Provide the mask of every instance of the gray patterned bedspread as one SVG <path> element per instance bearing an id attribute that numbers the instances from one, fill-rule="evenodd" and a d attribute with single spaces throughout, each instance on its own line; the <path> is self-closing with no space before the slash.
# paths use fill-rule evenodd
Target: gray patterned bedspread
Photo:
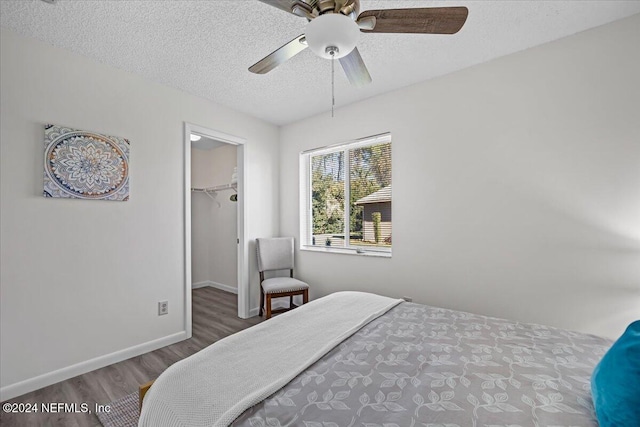
<path id="1" fill-rule="evenodd" d="M 279 391 L 261 403 L 249 409 L 234 422 L 233 426 L 270 427 L 286 426 L 327 427 L 359 426 L 370 427 L 463 427 L 596 426 L 589 385 L 592 370 L 612 342 L 597 337 L 544 326 L 516 322 L 410 303 L 402 303 L 369 324 L 328 353 Z"/>

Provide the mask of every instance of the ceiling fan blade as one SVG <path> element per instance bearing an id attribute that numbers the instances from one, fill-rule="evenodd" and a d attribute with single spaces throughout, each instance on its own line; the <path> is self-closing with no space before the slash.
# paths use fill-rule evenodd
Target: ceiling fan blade
<path id="1" fill-rule="evenodd" d="M 305 41 L 305 35 L 302 34 L 270 54 L 250 67 L 249 66 L 249 71 L 256 74 L 265 74 L 277 67 L 279 65 L 287 61 L 308 47 Z"/>
<path id="2" fill-rule="evenodd" d="M 344 71 L 352 85 L 357 87 L 361 87 L 367 84 L 371 83 L 372 79 L 356 46 L 351 53 L 339 59 Z"/>
<path id="3" fill-rule="evenodd" d="M 361 31 L 367 33 L 371 32 L 376 33 L 413 33 L 436 34 L 455 34 L 463 27 L 468 15 L 468 9 L 465 7 L 441 7 L 437 8 L 390 9 L 378 10 L 370 10 L 362 12 L 358 17 L 358 21 L 363 20 L 366 22 L 372 21 L 370 17 L 375 17 L 375 23 L 372 29 L 361 26 Z"/>
<path id="4" fill-rule="evenodd" d="M 309 17 L 313 9 L 310 5 L 305 2 L 301 0 L 258 0 L 261 2 L 272 6 L 287 12 L 298 16 Z"/>

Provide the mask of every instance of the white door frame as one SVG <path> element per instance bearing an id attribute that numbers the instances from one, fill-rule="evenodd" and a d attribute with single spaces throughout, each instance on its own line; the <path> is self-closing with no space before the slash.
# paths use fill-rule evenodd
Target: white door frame
<path id="1" fill-rule="evenodd" d="M 192 302 L 191 298 L 192 284 L 192 277 L 191 264 L 192 260 L 191 245 L 191 145 L 190 134 L 196 133 L 221 142 L 237 146 L 237 168 L 238 175 L 237 190 L 238 194 L 237 205 L 238 210 L 237 229 L 239 242 L 237 246 L 238 274 L 238 317 L 243 318 L 250 318 L 249 305 L 248 243 L 245 232 L 247 223 L 246 218 L 245 200 L 246 190 L 246 160 L 245 139 L 243 138 L 193 124 L 185 121 L 184 128 L 184 233 L 185 308 L 185 327 L 188 337 L 192 337 Z"/>

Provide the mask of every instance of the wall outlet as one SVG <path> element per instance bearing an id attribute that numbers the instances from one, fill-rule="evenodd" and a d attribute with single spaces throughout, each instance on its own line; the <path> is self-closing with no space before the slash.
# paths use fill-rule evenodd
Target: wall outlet
<path id="1" fill-rule="evenodd" d="M 412 297 L 404 296 L 401 298 L 403 299 L 407 302 L 412 302 L 413 300 L 413 298 Z"/>
<path id="2" fill-rule="evenodd" d="M 162 302 L 158 302 L 158 315 L 164 315 L 168 314 L 168 301 L 160 301 Z"/>

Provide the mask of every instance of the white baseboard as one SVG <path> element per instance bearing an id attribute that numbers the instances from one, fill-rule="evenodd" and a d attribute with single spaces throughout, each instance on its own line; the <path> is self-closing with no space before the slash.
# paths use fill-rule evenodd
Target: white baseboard
<path id="1" fill-rule="evenodd" d="M 188 338 L 185 330 L 177 333 L 150 341 L 89 360 L 44 374 L 0 388 L 0 401 L 5 401 L 30 392 L 106 366 L 182 341 Z"/>
<path id="2" fill-rule="evenodd" d="M 192 283 L 192 289 L 196 289 L 204 287 L 211 286 L 209 285 L 214 282 L 209 281 L 203 281 L 201 282 Z"/>
<path id="3" fill-rule="evenodd" d="M 195 289 L 209 286 L 218 289 L 231 293 L 236 294 L 238 293 L 238 289 L 235 287 L 219 283 L 212 281 L 208 280 L 206 281 L 198 282 L 192 284 L 192 289 Z"/>
<path id="4" fill-rule="evenodd" d="M 259 307 L 254 307 L 256 308 L 250 309 L 249 316 L 252 317 L 257 316 L 259 313 Z"/>

